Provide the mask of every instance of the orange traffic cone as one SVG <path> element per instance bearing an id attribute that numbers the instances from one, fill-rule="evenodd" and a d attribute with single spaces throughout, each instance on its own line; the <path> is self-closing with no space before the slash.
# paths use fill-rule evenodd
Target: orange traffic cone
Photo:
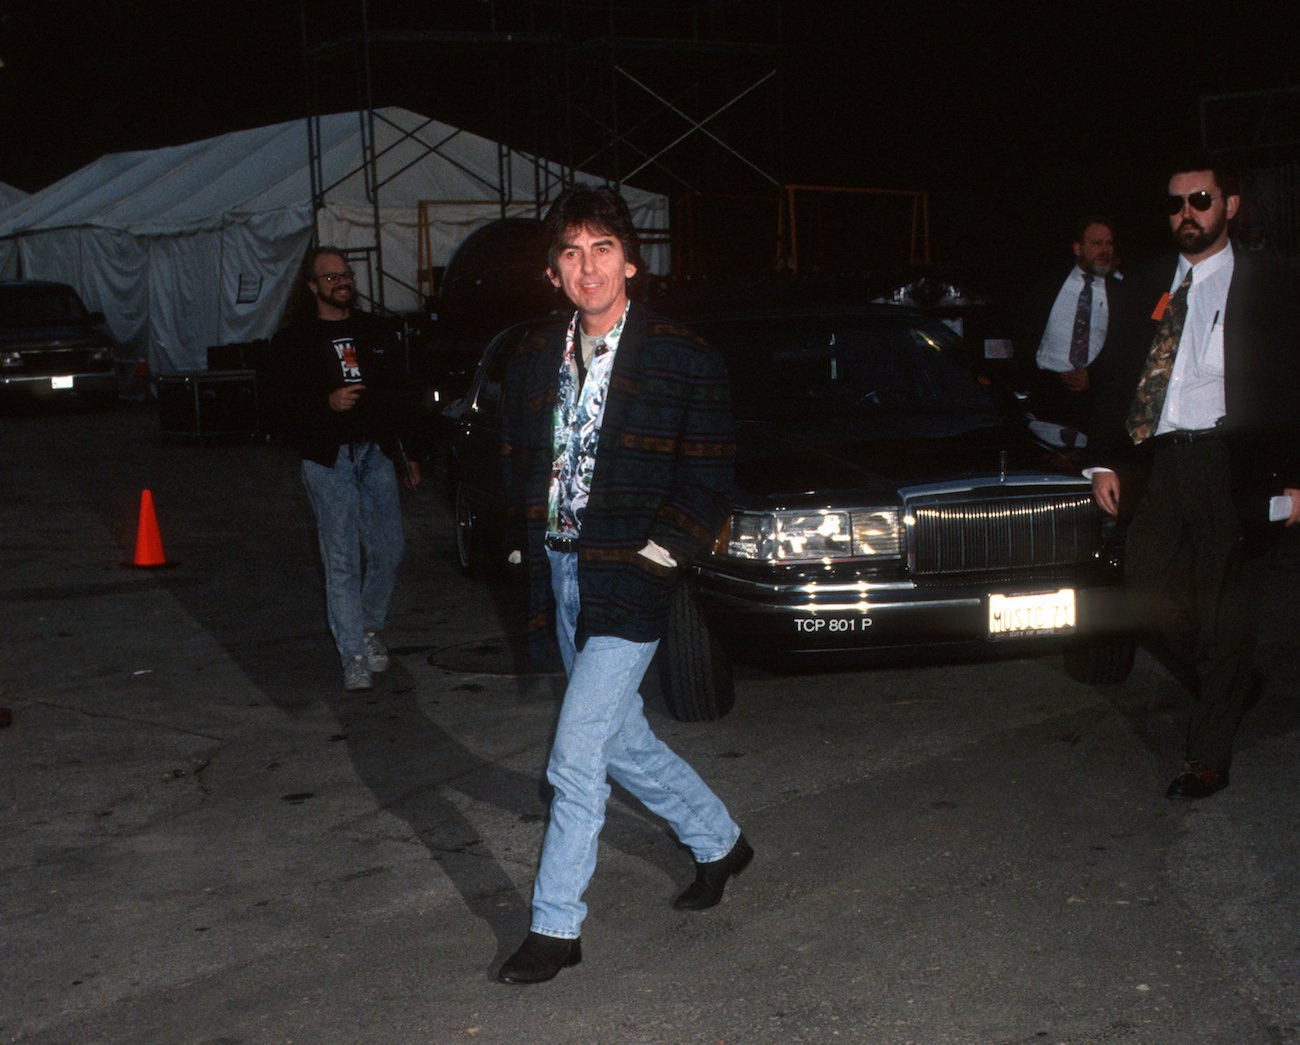
<path id="1" fill-rule="evenodd" d="M 141 495 L 137 537 L 133 566 L 139 568 L 155 568 L 167 565 L 165 554 L 157 521 L 151 491 L 145 488 Z"/>

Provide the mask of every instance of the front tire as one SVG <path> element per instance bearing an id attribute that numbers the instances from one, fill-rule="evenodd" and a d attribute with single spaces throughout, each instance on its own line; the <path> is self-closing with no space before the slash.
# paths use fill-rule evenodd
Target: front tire
<path id="1" fill-rule="evenodd" d="M 684 583 L 679 585 L 673 596 L 667 630 L 660 650 L 659 667 L 661 689 L 669 715 L 680 721 L 712 721 L 724 717 L 734 706 L 735 697 L 732 661 L 720 640 L 710 631 L 699 610 L 691 587 Z"/>
<path id="2" fill-rule="evenodd" d="M 1134 641 L 1074 647 L 1065 651 L 1064 662 L 1066 673 L 1076 681 L 1096 685 L 1106 685 L 1122 683 L 1128 676 L 1133 666 L 1136 651 Z"/>
<path id="3" fill-rule="evenodd" d="M 458 480 L 455 485 L 454 506 L 456 545 L 458 564 L 463 574 L 468 577 L 480 577 L 483 573 L 483 535 L 464 483 Z"/>

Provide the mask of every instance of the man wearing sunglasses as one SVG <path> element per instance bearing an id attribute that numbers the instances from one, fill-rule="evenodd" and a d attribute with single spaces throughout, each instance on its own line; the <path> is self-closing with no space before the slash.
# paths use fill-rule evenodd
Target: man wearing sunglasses
<path id="1" fill-rule="evenodd" d="M 388 669 L 390 656 L 378 634 L 383 628 L 404 548 L 401 507 L 394 462 L 403 462 L 407 486 L 419 484 L 419 465 L 405 459 L 402 438 L 410 446 L 412 412 L 396 338 L 374 317 L 355 309 L 355 280 L 340 250 L 322 246 L 309 252 L 304 269 L 304 288 L 311 300 L 306 317 L 280 331 L 272 346 L 271 388 L 284 436 L 301 451 L 303 480 L 315 515 L 325 576 L 327 617 L 343 667 L 343 686 L 348 690 L 371 689 L 374 673 Z"/>
<path id="2" fill-rule="evenodd" d="M 1078 222 L 1072 247 L 1075 261 L 1062 284 L 1053 285 L 1050 296 L 1045 294 L 1039 322 L 1035 361 L 1041 377 L 1035 394 L 1035 412 L 1041 418 L 1064 426 L 1062 437 L 1068 446 L 1082 443 L 1091 410 L 1090 370 L 1106 346 L 1110 325 L 1109 321 L 1119 293 L 1113 226 L 1107 218 L 1092 214 Z"/>
<path id="3" fill-rule="evenodd" d="M 1182 770 L 1166 790 L 1170 799 L 1204 799 L 1228 785 L 1234 735 L 1240 718 L 1258 696 L 1263 681 L 1251 668 L 1259 593 L 1266 566 L 1262 553 L 1300 518 L 1300 287 L 1290 271 L 1232 244 L 1228 230 L 1242 203 L 1235 174 L 1208 158 L 1195 158 L 1175 168 L 1167 186 L 1167 214 L 1177 254 L 1131 274 L 1129 303 L 1121 320 L 1121 341 L 1099 370 L 1090 475 L 1099 507 L 1127 521 L 1126 579 L 1140 622 L 1158 632 L 1194 696 Z"/>

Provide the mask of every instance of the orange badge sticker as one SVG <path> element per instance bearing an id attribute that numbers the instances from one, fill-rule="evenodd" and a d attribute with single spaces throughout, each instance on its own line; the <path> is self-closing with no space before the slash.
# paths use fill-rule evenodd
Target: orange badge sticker
<path id="1" fill-rule="evenodd" d="M 1170 294 L 1166 292 L 1161 295 L 1151 316 L 1151 319 L 1158 322 L 1162 320 L 1166 311 L 1170 298 Z"/>

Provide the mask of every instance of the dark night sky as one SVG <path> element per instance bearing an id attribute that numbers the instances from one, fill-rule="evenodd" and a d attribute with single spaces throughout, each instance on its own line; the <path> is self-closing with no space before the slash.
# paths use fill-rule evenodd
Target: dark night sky
<path id="1" fill-rule="evenodd" d="M 1300 83 L 1296 50 L 1300 3 L 1137 0 L 1080 4 L 804 0 L 785 3 L 781 85 L 785 102 L 786 180 L 929 190 L 936 260 L 997 266 L 1006 254 L 1064 258 L 1072 219 L 1088 210 L 1113 213 L 1124 245 L 1148 250 L 1163 233 L 1163 219 L 1152 210 L 1163 156 L 1199 142 L 1199 96 Z M 217 5 L 140 0 L 118 4 L 63 0 L 0 0 L 0 112 L 0 179 L 30 191 L 40 188 L 104 153 L 172 144 L 303 115 L 305 94 L 297 3 L 292 0 L 229 0 Z M 481 17 L 483 2 L 406 4 L 432 13 L 459 6 Z M 441 84 L 444 98 L 486 92 L 481 83 Z M 313 0 L 312 9 L 325 17 L 354 5 L 345 0 Z M 454 123 L 427 95 L 409 106 Z"/>

